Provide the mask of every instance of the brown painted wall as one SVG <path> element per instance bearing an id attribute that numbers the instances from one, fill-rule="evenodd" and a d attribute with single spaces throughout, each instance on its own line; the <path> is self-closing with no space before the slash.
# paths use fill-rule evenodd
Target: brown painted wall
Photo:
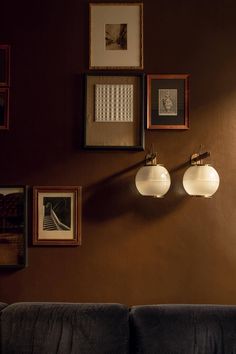
<path id="1" fill-rule="evenodd" d="M 83 245 L 79 247 L 29 247 L 29 267 L 19 271 L 0 271 L 0 301 L 26 301 L 120 302 L 128 304 L 171 303 L 236 303 L 236 233 L 235 229 L 236 207 L 236 166 L 235 162 L 236 140 L 236 27 L 235 20 L 236 2 L 227 0 L 180 0 L 158 1 L 144 0 L 145 73 L 191 73 L 191 100 L 190 115 L 191 129 L 187 131 L 146 131 L 146 147 L 155 144 L 161 162 L 172 172 L 172 188 L 164 200 L 141 198 L 134 189 L 134 178 L 137 168 L 122 174 L 113 176 L 144 159 L 145 152 L 88 152 L 82 150 L 82 111 L 83 93 L 80 74 L 88 69 L 88 2 L 84 0 L 2 0 L 1 5 L 0 42 L 12 44 L 12 74 L 10 131 L 0 131 L 0 184 L 56 185 L 83 185 Z M 197 199 L 188 197 L 183 191 L 182 180 L 184 169 L 179 168 L 201 144 L 212 152 L 212 162 L 221 176 L 220 189 L 213 199 Z"/>

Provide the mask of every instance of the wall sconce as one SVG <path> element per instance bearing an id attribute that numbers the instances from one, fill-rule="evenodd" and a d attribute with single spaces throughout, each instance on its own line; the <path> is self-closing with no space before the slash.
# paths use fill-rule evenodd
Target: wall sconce
<path id="1" fill-rule="evenodd" d="M 170 187 L 171 183 L 170 175 L 166 168 L 159 164 L 157 164 L 157 153 L 151 153 L 146 156 L 145 162 L 145 166 L 141 167 L 138 171 L 136 175 L 135 180 L 136 187 L 140 194 L 144 196 L 150 196 L 158 198 L 162 198 L 168 191 Z"/>
<path id="2" fill-rule="evenodd" d="M 192 155 L 190 161 L 191 165 L 184 174 L 183 179 L 183 185 L 185 190 L 189 195 L 194 196 L 199 196 L 207 198 L 211 197 L 217 190 L 219 186 L 220 180 L 219 176 L 217 172 L 213 167 L 208 164 L 203 164 L 203 159 L 211 155 L 208 151 L 202 154 L 198 153 Z"/>

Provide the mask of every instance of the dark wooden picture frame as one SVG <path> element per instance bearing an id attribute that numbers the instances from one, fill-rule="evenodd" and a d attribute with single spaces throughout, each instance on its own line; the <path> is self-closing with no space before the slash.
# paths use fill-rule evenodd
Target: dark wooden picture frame
<path id="1" fill-rule="evenodd" d="M 84 149 L 115 150 L 144 150 L 144 75 L 141 73 L 119 73 L 115 72 L 109 73 L 105 72 L 92 72 L 84 75 L 84 83 L 85 101 L 84 106 L 85 110 L 84 131 Z M 109 110 L 109 112 L 120 112 L 116 114 L 117 120 L 112 121 L 113 113 L 110 114 L 106 121 L 100 121 L 96 120 L 96 110 L 101 101 L 103 105 L 102 109 Z M 118 97 L 108 93 L 112 85 L 119 93 Z M 98 96 L 96 90 L 100 87 L 104 87 L 103 96 Z M 98 97 L 103 97 L 99 102 Z M 126 89 L 130 90 L 126 95 Z M 132 111 L 130 117 L 128 112 Z"/>
<path id="2" fill-rule="evenodd" d="M 77 246 L 81 244 L 81 229 L 82 187 L 78 186 L 35 186 L 33 189 L 33 245 L 44 246 Z"/>
<path id="3" fill-rule="evenodd" d="M 0 86 L 9 86 L 10 84 L 10 46 L 8 45 L 4 45 L 0 44 Z"/>
<path id="4" fill-rule="evenodd" d="M 0 268 L 24 268 L 27 264 L 27 250 L 28 228 L 28 217 L 27 213 L 28 195 L 28 186 L 14 185 L 16 186 L 9 185 L 0 186 Z"/>
<path id="5" fill-rule="evenodd" d="M 89 69 L 101 70 L 108 69 L 123 69 L 136 70 L 143 69 L 143 3 L 139 2 L 124 3 L 89 3 L 89 49 Z"/>
<path id="6" fill-rule="evenodd" d="M 9 129 L 9 88 L 1 87 L 0 88 L 0 130 L 5 130 Z"/>
<path id="7" fill-rule="evenodd" d="M 147 77 L 147 129 L 189 129 L 189 74 L 149 74 Z"/>

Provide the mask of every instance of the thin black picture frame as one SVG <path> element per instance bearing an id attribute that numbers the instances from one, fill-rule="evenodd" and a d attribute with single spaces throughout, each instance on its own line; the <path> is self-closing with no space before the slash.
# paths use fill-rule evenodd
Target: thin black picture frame
<path id="1" fill-rule="evenodd" d="M 144 81 L 145 75 L 142 73 L 130 73 L 124 72 L 126 73 L 116 72 L 102 72 L 93 72 L 85 73 L 83 82 L 85 95 L 84 96 L 84 129 L 83 148 L 90 150 L 115 150 L 128 151 L 126 150 L 133 151 L 143 151 L 145 143 L 144 128 L 144 114 L 145 108 L 144 104 L 145 100 L 145 79 Z M 138 138 L 138 144 L 130 145 L 114 145 L 116 144 L 107 145 L 89 144 L 86 138 L 88 129 L 87 125 L 88 103 L 87 105 L 88 97 L 88 78 L 92 76 L 99 79 L 100 76 L 101 78 L 108 77 L 137 77 L 139 80 L 140 88 L 139 93 L 139 97 L 136 97 L 136 100 L 138 100 L 139 108 L 138 106 L 139 112 L 139 123 L 137 128 L 138 130 L 137 134 Z M 119 124 L 118 122 L 114 124 Z"/>

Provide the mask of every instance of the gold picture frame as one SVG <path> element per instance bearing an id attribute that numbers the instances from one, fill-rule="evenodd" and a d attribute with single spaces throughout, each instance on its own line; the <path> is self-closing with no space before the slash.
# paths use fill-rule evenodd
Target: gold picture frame
<path id="1" fill-rule="evenodd" d="M 143 69 L 143 3 L 89 3 L 89 15 L 90 23 L 89 34 L 90 42 L 89 69 Z"/>
<path id="2" fill-rule="evenodd" d="M 81 245 L 81 209 L 82 187 L 78 186 L 59 186 L 55 187 L 45 186 L 35 186 L 33 189 L 33 245 L 46 246 L 52 245 L 59 246 L 74 246 Z"/>

